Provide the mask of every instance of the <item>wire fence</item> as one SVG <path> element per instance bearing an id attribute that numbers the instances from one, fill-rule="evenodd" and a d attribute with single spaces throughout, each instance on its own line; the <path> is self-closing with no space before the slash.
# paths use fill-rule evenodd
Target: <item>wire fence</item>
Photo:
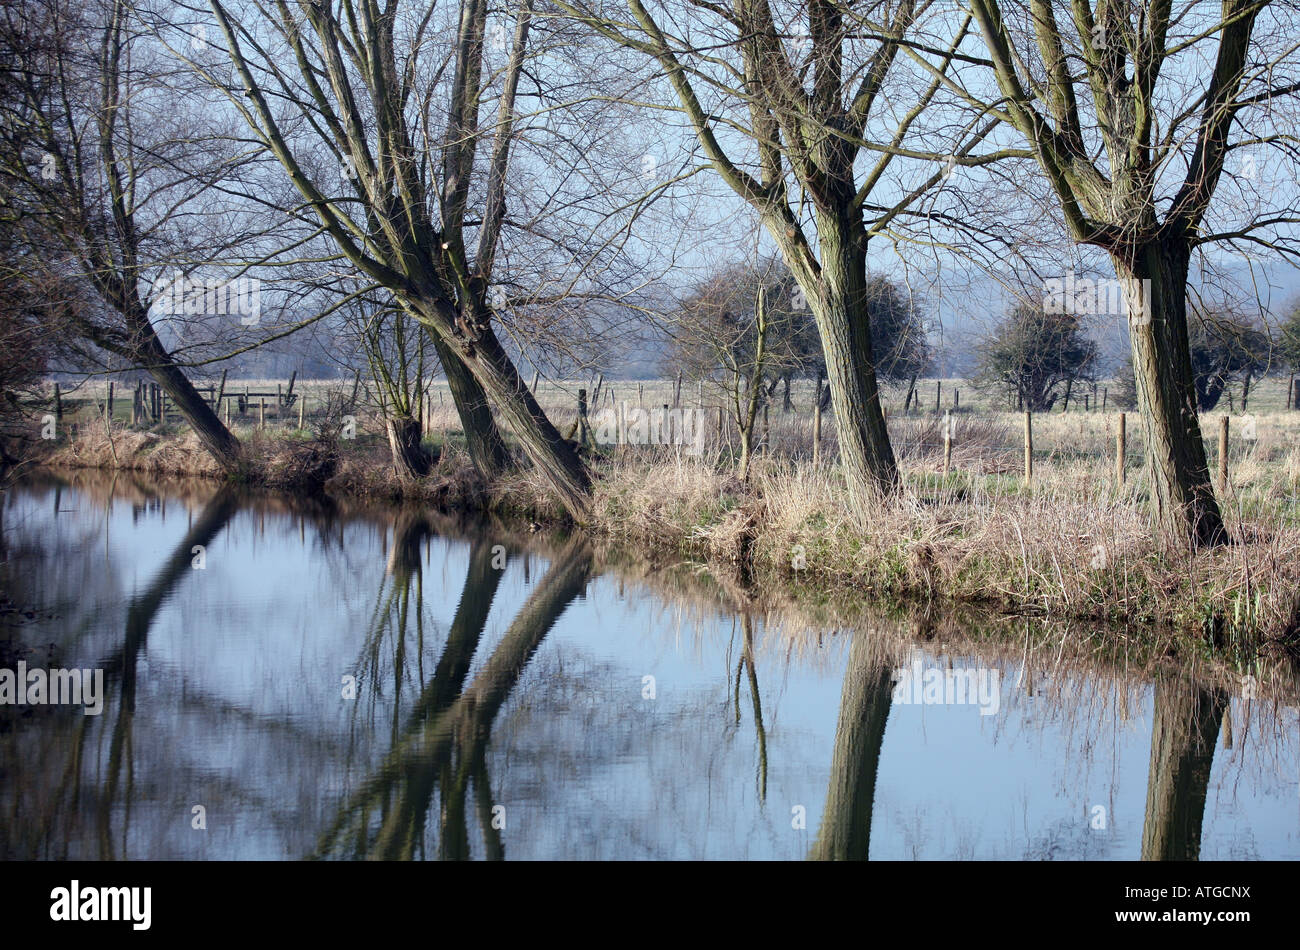
<path id="1" fill-rule="evenodd" d="M 717 461 L 740 454 L 742 443 L 736 400 L 703 385 L 675 380 L 605 380 L 600 376 L 585 380 L 534 380 L 529 387 L 552 423 L 569 438 L 579 437 L 614 457 L 644 458 L 664 453 L 708 456 Z M 921 380 L 912 392 L 901 386 L 886 387 L 881 399 L 894 455 L 904 469 L 996 474 L 1025 472 L 1025 413 L 1006 408 L 962 379 Z M 337 416 L 340 404 L 372 418 L 382 410 L 375 392 L 365 379 L 297 380 L 294 374 L 285 379 L 199 381 L 200 394 L 234 427 L 300 429 Z M 1100 384 L 1045 412 L 1030 414 L 1031 462 L 1041 470 L 1070 462 L 1117 459 L 1119 430 L 1123 424 L 1125 470 L 1145 465 L 1146 447 L 1137 413 L 1114 409 L 1110 385 Z M 1252 389 L 1248 412 L 1235 411 L 1239 398 L 1202 417 L 1202 431 L 1211 465 L 1221 467 L 1222 417 L 1228 416 L 1227 460 L 1274 456 L 1300 443 L 1300 412 L 1289 408 L 1296 389 L 1284 378 L 1258 381 Z M 754 453 L 801 462 L 835 463 L 839 454 L 834 410 L 818 413 L 816 384 L 800 380 L 766 395 L 756 413 L 751 445 Z M 181 422 L 181 416 L 154 384 L 91 380 L 63 391 L 53 383 L 49 403 L 81 423 L 108 415 L 114 422 L 139 426 Z M 433 381 L 418 399 L 418 416 L 429 434 L 457 431 L 460 422 L 445 380 Z"/>

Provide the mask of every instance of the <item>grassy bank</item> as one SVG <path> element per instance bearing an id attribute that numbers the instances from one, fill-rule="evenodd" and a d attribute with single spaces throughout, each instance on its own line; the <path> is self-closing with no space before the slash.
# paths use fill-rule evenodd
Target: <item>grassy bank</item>
<path id="1" fill-rule="evenodd" d="M 658 562 L 695 562 L 731 573 L 742 588 L 777 585 L 810 607 L 851 599 L 980 605 L 1006 613 L 1104 622 L 1147 631 L 1171 653 L 1212 656 L 1244 670 L 1263 653 L 1300 653 L 1300 412 L 1258 411 L 1248 440 L 1239 436 L 1230 444 L 1230 485 L 1221 498 L 1236 544 L 1195 555 L 1152 540 L 1136 418 L 1129 425 L 1130 462 L 1123 486 L 1114 478 L 1114 413 L 1055 413 L 1035 418 L 1035 478 L 1026 486 L 1021 470 L 1020 418 L 964 399 L 956 419 L 950 470 L 944 473 L 940 418 L 932 412 L 893 415 L 890 422 L 903 473 L 903 488 L 895 497 L 863 500 L 851 497 L 834 463 L 834 428 L 828 423 L 821 468 L 811 465 L 810 431 L 800 413 L 774 413 L 767 446 L 747 484 L 731 475 L 731 444 L 715 433 L 698 456 L 663 447 L 617 447 L 591 457 L 596 483 L 588 531 Z M 322 440 L 298 429 L 235 426 L 249 452 L 251 477 L 272 486 L 351 497 L 413 501 L 443 510 L 490 511 L 532 522 L 561 522 L 564 515 L 536 475 L 524 471 L 485 487 L 468 462 L 451 418 L 434 416 L 429 447 L 439 458 L 429 478 L 407 483 L 394 474 L 378 424 L 362 418 L 356 440 Z M 100 423 L 80 426 L 74 437 L 49 449 L 41 461 L 52 466 L 132 469 L 160 476 L 220 477 L 192 436 L 172 430 L 136 431 Z M 321 472 L 321 453 L 329 454 L 328 476 L 317 485 L 301 478 L 305 469 Z"/>

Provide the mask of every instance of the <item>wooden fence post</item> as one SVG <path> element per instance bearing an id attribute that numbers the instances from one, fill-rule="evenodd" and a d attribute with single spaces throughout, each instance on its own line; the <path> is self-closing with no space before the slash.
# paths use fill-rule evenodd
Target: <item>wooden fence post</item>
<path id="1" fill-rule="evenodd" d="M 578 425 L 577 430 L 578 441 L 584 444 L 589 440 L 590 432 L 588 421 L 587 388 L 579 388 L 577 393 L 578 407 Z"/>
<path id="2" fill-rule="evenodd" d="M 56 420 L 61 422 L 63 415 L 63 410 L 60 383 L 54 382 L 54 399 Z"/>
<path id="3" fill-rule="evenodd" d="M 935 412 L 938 413 L 941 407 L 941 389 L 942 385 L 941 380 L 936 380 Z"/>
<path id="4" fill-rule="evenodd" d="M 298 428 L 301 430 L 305 429 L 305 405 L 306 399 L 305 394 L 300 394 L 298 398 L 299 404 L 299 411 Z M 424 431 L 423 426 L 421 431 Z"/>
<path id="5" fill-rule="evenodd" d="M 114 408 L 114 397 L 115 391 L 114 382 L 108 382 L 105 406 L 105 417 L 107 422 L 111 424 L 113 418 Z"/>
<path id="6" fill-rule="evenodd" d="M 266 402 L 264 396 L 259 396 L 259 429 L 265 429 L 265 414 Z"/>
<path id="7" fill-rule="evenodd" d="M 1024 482 L 1027 487 L 1032 483 L 1033 471 L 1032 412 L 1027 410 L 1024 413 Z"/>

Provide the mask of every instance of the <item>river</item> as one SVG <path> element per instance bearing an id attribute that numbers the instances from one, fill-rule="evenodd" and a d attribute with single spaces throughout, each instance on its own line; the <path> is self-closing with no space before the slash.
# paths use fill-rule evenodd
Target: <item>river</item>
<path id="1" fill-rule="evenodd" d="M 864 613 L 847 625 L 753 604 L 728 579 L 691 566 L 651 568 L 572 538 L 403 509 L 237 492 L 204 483 L 156 484 L 127 475 L 27 476 L 0 495 L 0 668 L 84 671 L 102 683 L 97 712 L 86 703 L 0 703 L 0 857 L 47 859 L 439 859 L 1124 859 L 1300 857 L 1300 762 L 1295 698 L 1089 648 L 1086 632 L 1033 619 L 975 621 Z"/>

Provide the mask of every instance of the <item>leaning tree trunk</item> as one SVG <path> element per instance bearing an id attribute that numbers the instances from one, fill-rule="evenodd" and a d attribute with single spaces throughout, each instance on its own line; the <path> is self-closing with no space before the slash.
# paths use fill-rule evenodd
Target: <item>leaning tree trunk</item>
<path id="1" fill-rule="evenodd" d="M 243 463 L 243 454 L 240 442 L 221 421 L 217 413 L 199 393 L 174 361 L 159 339 L 144 311 L 128 315 L 134 335 L 136 359 L 171 399 L 180 413 L 221 468 L 228 474 L 239 471 Z"/>
<path id="2" fill-rule="evenodd" d="M 422 430 L 418 420 L 408 415 L 396 415 L 386 418 L 386 430 L 394 466 L 399 476 L 408 479 L 418 479 L 428 474 L 430 467 L 430 459 L 422 444 Z"/>
<path id="3" fill-rule="evenodd" d="M 854 223 L 849 217 L 825 214 L 817 222 L 821 254 L 821 271 L 817 286 L 804 288 L 813 310 L 822 341 L 830 393 L 835 413 L 840 456 L 851 490 L 871 486 L 887 493 L 898 484 L 898 471 L 883 414 L 874 363 L 869 316 L 866 304 L 866 241 L 860 221 Z"/>
<path id="4" fill-rule="evenodd" d="M 1198 860 L 1204 812 L 1216 741 L 1229 700 L 1227 693 L 1218 688 L 1205 688 L 1197 684 L 1161 679 L 1155 685 L 1151 755 L 1141 853 L 1142 860 Z"/>
<path id="5" fill-rule="evenodd" d="M 427 303 L 413 301 L 414 306 L 426 326 L 442 337 L 507 422 L 529 460 L 543 472 L 566 510 L 575 521 L 581 522 L 585 519 L 591 492 L 590 477 L 574 446 L 564 439 L 548 418 L 487 322 L 460 319 L 445 300 L 434 300 Z M 474 339 L 451 330 L 449 324 L 461 330 L 467 325 L 475 326 Z M 444 366 L 455 364 L 450 359 Z"/>
<path id="6" fill-rule="evenodd" d="M 489 480 L 506 471 L 510 465 L 509 451 L 495 421 L 485 392 L 453 348 L 443 341 L 436 332 L 429 331 L 448 382 L 449 388 L 459 416 L 472 463 L 482 477 Z"/>
<path id="7" fill-rule="evenodd" d="M 1186 286 L 1190 254 L 1184 242 L 1168 239 L 1138 248 L 1131 258 L 1114 257 L 1114 264 L 1125 289 L 1137 393 L 1157 525 L 1163 534 L 1198 547 L 1223 543 L 1228 540 L 1213 489 L 1197 411 L 1197 394 L 1191 365 L 1186 305 Z"/>

